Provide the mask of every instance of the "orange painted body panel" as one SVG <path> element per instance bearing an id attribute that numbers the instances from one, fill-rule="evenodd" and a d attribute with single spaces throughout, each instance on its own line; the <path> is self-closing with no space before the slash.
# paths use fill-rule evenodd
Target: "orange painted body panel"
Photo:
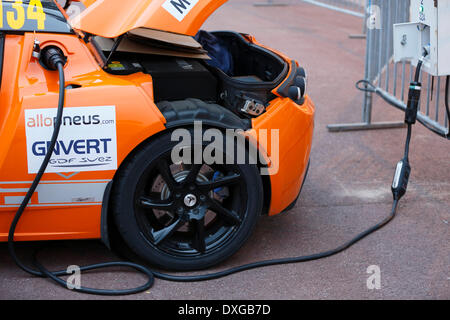
<path id="1" fill-rule="evenodd" d="M 10 223 L 17 207 L 13 205 L 8 205 L 5 199 L 24 196 L 34 177 L 33 173 L 28 175 L 24 109 L 56 108 L 58 101 L 58 80 L 57 73 L 43 69 L 37 61 L 31 59 L 31 52 L 35 36 L 31 33 L 24 36 L 8 35 L 5 40 L 5 61 L 0 100 L 0 241 L 5 241 Z M 151 76 L 140 73 L 128 76 L 113 76 L 106 73 L 100 68 L 83 42 L 74 35 L 37 34 L 36 36 L 43 46 L 55 44 L 63 48 L 69 59 L 65 67 L 66 83 L 80 85 L 78 89 L 67 90 L 65 107 L 116 106 L 117 156 L 118 166 L 126 158 L 135 147 L 148 138 L 165 129 L 165 119 L 153 102 Z M 56 203 L 46 206 L 39 206 L 36 202 L 39 196 L 39 188 L 17 229 L 16 240 L 73 239 L 100 238 L 100 230 L 101 202 L 75 204 L 70 206 Z M 64 186 L 67 182 L 80 181 L 84 183 L 99 182 L 106 182 L 113 179 L 115 171 L 80 172 L 69 180 L 58 174 L 46 172 L 42 181 L 43 185 L 49 188 L 49 182 Z"/>
<path id="2" fill-rule="evenodd" d="M 269 135 L 271 130 L 279 130 L 279 143 L 276 150 L 272 150 L 272 145 L 269 138 L 267 145 L 263 145 L 261 140 L 259 143 L 259 148 L 263 148 L 269 157 L 270 165 L 276 169 L 277 173 L 270 176 L 271 186 L 271 202 L 269 210 L 269 215 L 275 215 L 281 212 L 289 206 L 297 197 L 301 189 L 306 173 L 310 156 L 313 138 L 315 107 L 310 97 L 306 94 L 304 103 L 301 107 L 288 98 L 278 98 L 272 101 L 265 114 L 253 120 L 253 130 L 266 129 Z M 243 35 L 247 40 L 254 44 L 276 53 L 290 65 L 291 59 L 283 53 L 268 47 L 260 43 L 252 35 Z M 276 95 L 281 84 L 272 91 Z M 278 157 L 271 156 L 274 152 L 279 153 Z M 292 71 L 293 70 L 289 70 L 289 75 Z"/>
<path id="3" fill-rule="evenodd" d="M 88 1 L 89 7 L 70 22 L 73 28 L 86 32 L 108 38 L 115 38 L 131 30 L 138 28 L 147 28 L 194 36 L 208 17 L 227 0 L 211 0 L 187 1 L 178 0 L 174 1 L 181 4 L 177 7 L 169 2 L 170 10 L 176 14 L 182 12 L 186 13 L 182 18 L 175 16 L 162 5 L 169 1 L 163 0 L 127 0 L 126 2 L 122 0 L 98 0 L 92 3 Z M 188 4 L 192 4 L 191 8 Z"/>
<path id="4" fill-rule="evenodd" d="M 269 215 L 274 215 L 280 213 L 290 205 L 296 198 L 300 192 L 308 164 L 311 150 L 314 126 L 314 118 L 315 108 L 310 98 L 306 95 L 304 104 L 301 107 L 288 98 L 278 98 L 273 101 L 265 114 L 253 120 L 253 128 L 257 132 L 261 129 L 267 130 L 268 136 L 274 136 L 270 134 L 270 130 L 278 130 L 279 139 L 279 143 L 272 143 L 269 138 L 266 145 L 261 144 L 266 139 L 259 139 L 260 143 L 259 148 L 263 148 L 270 158 L 270 165 L 276 173 L 270 176 L 271 186 L 271 203 L 269 211 Z"/>

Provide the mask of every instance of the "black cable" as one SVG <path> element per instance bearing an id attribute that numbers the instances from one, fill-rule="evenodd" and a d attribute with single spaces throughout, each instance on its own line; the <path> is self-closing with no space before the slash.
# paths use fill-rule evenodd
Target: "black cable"
<path id="1" fill-rule="evenodd" d="M 36 259 L 36 253 L 34 254 L 33 259 L 34 264 L 40 271 L 32 269 L 23 264 L 17 256 L 15 251 L 14 242 L 14 236 L 17 225 L 25 210 L 41 179 L 44 174 L 53 153 L 61 127 L 62 121 L 63 111 L 65 96 L 65 79 L 63 65 L 63 59 L 56 61 L 55 64 L 59 74 L 59 99 L 54 131 L 48 149 L 48 151 L 40 168 L 33 182 L 19 208 L 17 211 L 11 224 L 8 236 L 8 247 L 10 255 L 18 266 L 27 273 L 40 277 L 48 277 L 67 289 L 68 283 L 58 277 L 70 275 L 67 271 L 63 271 L 51 272 L 45 269 Z M 87 266 L 80 268 L 80 271 L 86 271 L 108 267 L 131 267 L 147 275 L 149 280 L 146 284 L 138 288 L 122 290 L 106 290 L 86 288 L 74 288 L 73 290 L 84 293 L 100 295 L 125 295 L 138 293 L 147 290 L 153 286 L 154 278 L 152 271 L 140 265 L 128 262 L 111 262 Z M 52 57 L 57 57 L 55 53 Z"/>
<path id="2" fill-rule="evenodd" d="M 71 0 L 66 0 L 65 4 L 64 5 L 63 9 L 66 10 L 70 7 L 71 3 Z"/>
<path id="3" fill-rule="evenodd" d="M 417 82 L 419 82 L 420 78 L 421 69 L 423 64 L 423 59 L 427 56 L 424 56 L 420 59 L 419 60 L 416 68 L 414 81 Z"/>
<path id="4" fill-rule="evenodd" d="M 8 246 L 9 252 L 18 266 L 25 271 L 36 276 L 43 276 L 40 272 L 29 268 L 20 262 L 15 253 L 14 246 L 14 235 L 17 225 L 31 198 L 39 184 L 50 160 L 58 138 L 61 126 L 63 113 L 63 109 L 65 97 L 65 80 L 63 66 L 62 62 L 57 64 L 59 75 L 59 96 L 58 107 L 55 126 L 49 147 L 49 151 L 46 155 L 40 168 L 36 176 L 25 197 L 15 215 L 10 227 L 8 238 Z"/>
<path id="5" fill-rule="evenodd" d="M 410 143 L 412 132 L 412 126 L 409 124 L 407 127 L 407 137 L 405 146 L 404 159 L 408 161 L 409 161 L 409 153 Z"/>
<path id="6" fill-rule="evenodd" d="M 376 93 L 377 91 L 377 87 L 372 84 L 369 80 L 364 79 L 359 81 L 355 83 L 357 84 L 355 85 L 358 90 L 365 92 L 369 92 Z M 366 85 L 363 87 L 361 87 L 361 83 L 362 84 Z"/>
<path id="7" fill-rule="evenodd" d="M 408 123 L 407 132 L 407 136 L 405 148 L 404 158 L 408 163 L 409 161 L 409 151 L 410 143 L 412 132 L 412 123 Z M 414 80 L 414 84 L 419 84 L 420 77 L 421 71 L 423 65 L 424 59 L 427 55 L 427 53 L 425 50 L 424 55 L 421 59 L 419 59 L 415 72 Z M 414 110 L 415 114 L 414 117 L 417 117 L 417 110 Z"/>
<path id="8" fill-rule="evenodd" d="M 395 218 L 398 207 L 398 200 L 394 200 L 391 214 L 381 222 L 363 232 L 344 244 L 334 249 L 320 253 L 297 257 L 277 259 L 262 261 L 248 264 L 228 269 L 220 272 L 202 275 L 188 276 L 176 276 L 153 271 L 156 278 L 169 281 L 178 282 L 194 282 L 211 280 L 220 278 L 241 272 L 257 268 L 279 265 L 298 263 L 317 260 L 329 257 L 337 254 L 347 249 L 371 234 L 379 230 Z"/>
<path id="9" fill-rule="evenodd" d="M 149 280 L 146 284 L 138 288 L 123 290 L 104 290 L 81 287 L 72 289 L 75 291 L 89 294 L 104 295 L 125 295 L 138 293 L 150 289 L 154 282 L 154 277 L 165 280 L 176 282 L 196 282 L 217 279 L 241 272 L 253 269 L 277 265 L 290 264 L 311 261 L 329 257 L 337 254 L 349 248 L 366 237 L 382 228 L 395 218 L 398 208 L 399 201 L 403 194 L 394 194 L 394 199 L 391 212 L 389 216 L 379 223 L 359 234 L 351 240 L 334 249 L 315 254 L 289 258 L 275 259 L 257 262 L 235 267 L 222 271 L 209 274 L 189 276 L 179 276 L 167 274 L 148 269 L 149 268 L 130 262 L 115 262 L 103 263 L 81 267 L 79 271 L 86 271 L 108 267 L 130 267 L 139 271 L 148 276 Z M 20 219 L 39 183 L 46 169 L 54 150 L 61 126 L 64 102 L 65 88 L 65 83 L 63 66 L 63 62 L 56 63 L 59 74 L 60 85 L 57 117 L 54 130 L 47 154 L 31 186 L 17 212 L 10 227 L 8 238 L 8 246 L 11 256 L 17 265 L 23 270 L 33 275 L 41 277 L 48 277 L 63 287 L 68 288 L 68 283 L 59 277 L 71 275 L 66 271 L 50 272 L 41 264 L 37 260 L 37 252 L 33 256 L 33 263 L 39 270 L 31 269 L 23 264 L 17 257 L 14 246 L 14 235 L 16 227 Z M 409 146 L 411 138 L 411 125 L 408 125 L 408 132 L 405 147 L 405 158 L 407 159 L 409 152 Z"/>

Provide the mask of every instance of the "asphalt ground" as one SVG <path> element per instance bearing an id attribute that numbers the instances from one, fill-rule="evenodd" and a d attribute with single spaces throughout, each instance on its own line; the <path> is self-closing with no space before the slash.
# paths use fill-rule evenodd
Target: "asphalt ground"
<path id="1" fill-rule="evenodd" d="M 402 129 L 338 133 L 327 132 L 326 125 L 336 123 L 360 122 L 362 94 L 354 88 L 355 82 L 363 77 L 365 44 L 364 40 L 350 39 L 348 35 L 362 32 L 362 20 L 346 14 L 331 11 L 298 1 L 288 7 L 254 7 L 250 0 L 233 0 L 226 4 L 209 19 L 205 26 L 209 30 L 233 30 L 253 34 L 260 42 L 277 49 L 298 60 L 309 73 L 308 92 L 317 106 L 316 125 L 310 172 L 299 201 L 293 210 L 275 217 L 262 217 L 252 238 L 235 256 L 210 272 L 260 260 L 309 254 L 333 248 L 380 221 L 390 213 L 392 200 L 390 187 L 396 163 L 401 159 L 406 131 Z M 214 281 L 195 283 L 174 283 L 158 280 L 149 292 L 116 299 L 176 299 L 180 300 L 199 299 L 439 299 L 450 299 L 450 179 L 449 142 L 435 135 L 418 124 L 414 129 L 410 160 L 413 170 L 407 195 L 402 200 L 397 218 L 383 229 L 338 255 L 326 259 L 305 263 L 264 268 L 245 272 Z M 18 269 L 8 255 L 6 244 L 0 244 L 0 299 L 107 299 L 103 297 L 83 295 L 56 286 L 48 280 L 32 277 Z M 40 261 L 50 269 L 57 270 L 73 264 L 82 265 L 118 259 L 98 241 L 66 241 L 57 243 L 40 254 Z M 82 276 L 84 286 L 107 288 L 123 288 L 137 286 L 145 281 L 144 277 L 131 271 L 116 268 L 101 272 L 91 272 Z M 402 120 L 403 114 L 377 99 L 373 111 L 374 121 L 387 121 Z M 368 266 L 378 266 L 380 271 L 380 289 L 367 289 Z M 19 250 L 25 258 L 31 254 L 30 244 L 19 245 Z"/>

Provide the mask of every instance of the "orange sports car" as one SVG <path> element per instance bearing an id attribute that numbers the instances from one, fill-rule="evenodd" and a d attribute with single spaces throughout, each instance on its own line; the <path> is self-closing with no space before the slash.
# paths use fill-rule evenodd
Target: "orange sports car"
<path id="1" fill-rule="evenodd" d="M 0 241 L 7 241 L 10 224 L 48 152 L 53 151 L 44 175 L 15 231 L 14 241 L 85 239 L 101 239 L 108 246 L 115 241 L 152 265 L 173 270 L 190 270 L 206 268 L 222 261 L 237 251 L 249 237 L 260 215 L 276 215 L 291 208 L 296 202 L 307 174 L 313 135 L 315 107 L 306 92 L 306 73 L 299 63 L 261 44 L 251 35 L 228 31 L 208 32 L 200 29 L 204 21 L 227 0 L 102 0 L 68 1 L 63 8 L 57 1 L 32 0 L 0 1 Z M 65 100 L 61 131 L 53 148 L 50 142 L 55 126 L 60 85 L 58 76 L 44 59 L 56 50 L 64 56 Z"/>

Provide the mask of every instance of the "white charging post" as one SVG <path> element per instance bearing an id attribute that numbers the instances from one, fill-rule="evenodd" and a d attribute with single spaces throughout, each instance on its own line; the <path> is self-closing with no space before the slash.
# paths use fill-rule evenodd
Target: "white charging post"
<path id="1" fill-rule="evenodd" d="M 418 61 L 423 55 L 424 49 L 428 51 L 428 55 L 425 59 L 422 67 L 424 71 L 434 76 L 444 76 L 450 74 L 450 0 L 411 0 L 410 12 L 411 22 L 398 24 L 394 25 L 394 58 L 395 62 L 407 60 L 411 60 L 413 65 L 417 65 Z"/>

